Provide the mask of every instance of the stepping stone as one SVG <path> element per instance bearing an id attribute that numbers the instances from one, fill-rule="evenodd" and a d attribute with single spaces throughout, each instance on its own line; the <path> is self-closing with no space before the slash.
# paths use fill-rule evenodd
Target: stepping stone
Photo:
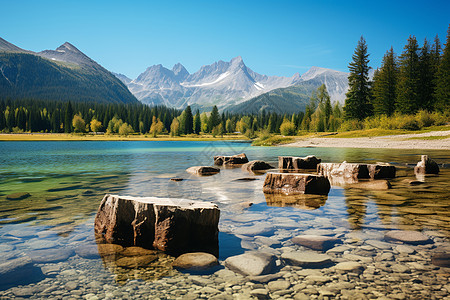
<path id="1" fill-rule="evenodd" d="M 343 262 L 339 263 L 334 267 L 338 270 L 349 272 L 362 272 L 364 268 L 363 267 L 360 263 L 352 261 L 348 262 Z"/>
<path id="2" fill-rule="evenodd" d="M 216 174 L 220 172 L 220 169 L 215 167 L 203 166 L 196 166 L 186 169 L 186 172 L 196 175 L 201 176 L 205 176 L 212 175 Z"/>
<path id="3" fill-rule="evenodd" d="M 253 252 L 249 252 L 239 255 L 230 257 L 225 260 L 225 266 L 229 269 L 237 273 L 244 275 L 248 275 L 257 276 L 265 274 L 271 273 L 275 266 L 275 256 L 265 253 Z"/>
<path id="4" fill-rule="evenodd" d="M 296 266 L 307 267 L 323 267 L 329 265 L 331 262 L 331 257 L 325 254 L 319 254 L 314 252 L 306 251 L 302 252 L 298 251 L 294 251 L 292 252 L 284 252 L 281 256 L 282 259 L 289 264 Z"/>
<path id="5" fill-rule="evenodd" d="M 331 248 L 336 244 L 341 242 L 342 241 L 338 239 L 333 237 L 314 235 L 301 235 L 293 238 L 292 237 L 292 242 L 294 243 L 314 250 L 325 251 Z"/>
<path id="6" fill-rule="evenodd" d="M 450 253 L 436 253 L 432 255 L 431 260 L 432 264 L 433 264 L 437 266 L 448 268 L 450 268 Z"/>
<path id="7" fill-rule="evenodd" d="M 433 242 L 429 237 L 417 231 L 410 231 L 396 230 L 394 231 L 390 231 L 385 234 L 385 238 L 387 241 L 391 241 L 398 242 L 398 241 L 409 244 L 418 245 L 428 244 Z"/>
<path id="8" fill-rule="evenodd" d="M 176 258 L 172 265 L 173 267 L 181 269 L 194 270 L 194 271 L 199 270 L 206 270 L 214 266 L 218 265 L 218 259 L 213 255 L 208 253 L 200 252 L 195 252 L 193 253 L 189 253 L 183 254 Z"/>

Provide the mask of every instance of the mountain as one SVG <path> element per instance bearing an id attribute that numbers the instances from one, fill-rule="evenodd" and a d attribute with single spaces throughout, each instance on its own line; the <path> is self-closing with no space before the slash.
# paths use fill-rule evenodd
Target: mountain
<path id="1" fill-rule="evenodd" d="M 178 63 L 171 70 L 160 65 L 155 65 L 148 68 L 135 79 L 130 82 L 122 76 L 118 76 L 128 87 L 131 92 L 142 102 L 151 105 L 158 105 L 162 104 L 170 107 L 183 108 L 189 105 L 208 110 L 215 104 L 221 109 L 241 103 L 253 97 L 276 88 L 290 86 L 300 77 L 282 77 L 261 75 L 253 71 L 245 65 L 242 58 L 239 56 L 234 58 L 229 62 L 219 61 L 209 65 L 202 66 L 197 72 L 190 74 L 182 64 Z"/>
<path id="2" fill-rule="evenodd" d="M 32 99 L 46 99 L 66 101 L 91 101 L 107 103 L 137 103 L 137 100 L 117 77 L 91 59 L 71 44 L 66 42 L 55 50 L 47 50 L 37 53 L 22 49 L 0 38 L 0 99 L 9 97 L 15 99 L 25 98 Z"/>
<path id="3" fill-rule="evenodd" d="M 310 101 L 311 93 L 324 83 L 330 96 L 331 103 L 336 102 L 344 104 L 345 98 L 345 94 L 348 88 L 348 73 L 317 67 L 312 67 L 298 79 L 294 85 L 284 88 L 279 88 L 255 97 L 238 105 L 226 109 L 227 111 L 235 113 L 257 113 L 263 110 L 267 112 L 275 112 L 280 114 L 304 111 Z"/>
<path id="4" fill-rule="evenodd" d="M 290 77 L 267 76 L 256 73 L 246 66 L 241 56 L 233 58 L 230 62 L 219 61 L 212 64 L 203 66 L 196 73 L 190 74 L 179 62 L 171 70 L 161 65 L 155 65 L 148 68 L 133 81 L 122 74 L 115 75 L 125 83 L 138 100 L 149 105 L 164 105 L 181 109 L 188 105 L 201 110 L 210 110 L 213 105 L 217 105 L 220 110 L 239 111 L 238 108 L 246 108 L 250 111 L 259 110 L 263 107 L 269 109 L 277 110 L 291 108 L 297 110 L 308 102 L 312 91 L 324 83 L 327 87 L 332 101 L 338 101 L 343 103 L 348 86 L 347 73 L 317 67 L 313 67 L 301 76 L 297 73 Z M 281 88 L 289 88 L 286 90 L 277 90 Z M 293 86 L 297 88 L 288 89 Z"/>

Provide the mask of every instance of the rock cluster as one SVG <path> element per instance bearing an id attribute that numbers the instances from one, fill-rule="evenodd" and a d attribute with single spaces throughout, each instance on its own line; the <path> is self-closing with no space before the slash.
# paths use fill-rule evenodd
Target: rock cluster
<path id="1" fill-rule="evenodd" d="M 388 164 L 368 164 L 350 163 L 345 162 L 341 163 L 321 163 L 317 166 L 317 170 L 318 174 L 328 177 L 341 177 L 349 181 L 349 182 L 356 181 L 359 179 L 378 179 L 395 178 L 396 172 L 396 167 Z"/>

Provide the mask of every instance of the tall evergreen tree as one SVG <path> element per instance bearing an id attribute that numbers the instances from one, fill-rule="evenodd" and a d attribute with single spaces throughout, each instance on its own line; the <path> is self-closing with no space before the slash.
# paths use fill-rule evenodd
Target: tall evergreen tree
<path id="1" fill-rule="evenodd" d="M 433 55 L 429 44 L 426 38 L 422 47 L 419 54 L 419 77 L 420 83 L 418 93 L 418 109 L 432 110 L 434 102 L 435 79 L 436 74 L 434 73 L 435 71 L 433 67 Z"/>
<path id="2" fill-rule="evenodd" d="M 382 114 L 391 115 L 395 110 L 396 93 L 398 76 L 398 68 L 396 56 L 394 52 L 392 46 L 391 49 L 384 55 L 381 68 L 376 72 L 374 76 L 373 89 L 373 98 L 372 100 L 374 113 L 378 115 Z"/>
<path id="3" fill-rule="evenodd" d="M 353 61 L 349 65 L 350 74 L 348 78 L 349 84 L 349 90 L 346 94 L 345 107 L 344 106 L 345 116 L 348 119 L 363 119 L 371 114 L 370 95 L 370 87 L 368 74 L 369 70 L 368 62 L 369 62 L 366 42 L 362 35 L 352 57 Z"/>
<path id="4" fill-rule="evenodd" d="M 435 96 L 436 97 L 435 108 L 436 109 L 443 112 L 450 110 L 450 24 L 447 33 L 446 43 L 443 52 L 438 71 L 437 76 Z"/>
<path id="5" fill-rule="evenodd" d="M 402 54 L 400 57 L 399 81 L 398 81 L 396 109 L 398 112 L 406 114 L 411 114 L 416 112 L 420 104 L 419 97 L 420 73 L 419 54 L 418 56 L 419 47 L 415 36 L 410 36 Z"/>
<path id="6" fill-rule="evenodd" d="M 184 126 L 184 130 L 185 134 L 192 134 L 193 132 L 193 117 L 192 112 L 190 106 L 187 106 L 185 110 Z"/>
<path id="7" fill-rule="evenodd" d="M 219 125 L 221 122 L 221 118 L 219 114 L 218 109 L 216 105 L 215 104 L 212 110 L 208 122 L 209 120 L 208 125 L 210 131 L 215 127 Z"/>
<path id="8" fill-rule="evenodd" d="M 70 101 L 67 104 L 65 112 L 64 123 L 64 132 L 67 133 L 68 133 L 72 132 L 72 128 L 73 110 Z"/>
<path id="9" fill-rule="evenodd" d="M 194 133 L 199 134 L 201 131 L 201 122 L 199 110 L 197 109 L 196 113 L 194 117 L 194 128 L 193 126 Z"/>

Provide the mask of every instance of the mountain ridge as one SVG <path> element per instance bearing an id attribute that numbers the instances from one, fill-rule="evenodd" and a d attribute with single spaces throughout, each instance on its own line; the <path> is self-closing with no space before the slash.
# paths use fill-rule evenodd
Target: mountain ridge
<path id="1" fill-rule="evenodd" d="M 108 103 L 137 103 L 138 101 L 130 92 L 124 83 L 111 73 L 86 55 L 73 45 L 66 42 L 54 50 L 46 50 L 39 52 L 24 50 L 0 38 L 0 98 L 11 98 L 20 99 L 24 98 L 35 99 L 56 99 L 64 101 L 94 101 Z"/>

